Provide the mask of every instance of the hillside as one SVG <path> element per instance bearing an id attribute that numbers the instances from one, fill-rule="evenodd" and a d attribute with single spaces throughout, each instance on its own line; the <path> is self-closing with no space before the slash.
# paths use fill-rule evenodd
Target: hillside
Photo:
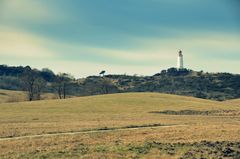
<path id="1" fill-rule="evenodd" d="M 67 100 L 48 100 L 32 102 L 26 102 L 5 104 L 1 104 L 0 121 L 6 123 L 6 121 L 11 122 L 12 127 L 8 130 L 15 129 L 16 126 L 22 129 L 14 135 L 31 134 L 38 134 L 43 132 L 66 131 L 75 131 L 81 128 L 92 128 L 101 126 L 102 127 L 106 126 L 113 127 L 116 123 L 121 126 L 126 125 L 136 125 L 136 123 L 142 124 L 153 123 L 158 123 L 158 118 L 153 114 L 148 113 L 152 111 L 174 110 L 174 111 L 191 109 L 195 110 L 199 110 L 240 109 L 240 108 L 229 105 L 224 105 L 224 103 L 188 97 L 164 94 L 152 93 L 128 93 L 126 94 L 120 94 L 104 95 L 84 97 L 65 99 Z M 5 128 L 4 132 L 0 132 L 0 136 L 8 136 L 8 134 L 3 134 L 8 132 Z M 30 130 L 28 126 L 21 126 L 21 124 L 25 125 L 25 122 L 29 122 L 29 126 L 32 126 Z M 45 127 L 41 126 L 44 122 Z M 8 123 L 6 126 L 11 127 Z M 5 123 L 1 126 L 5 127 Z M 5 112 L 11 112 L 9 114 Z M 119 119 L 115 117 L 121 117 Z M 18 117 L 15 116 L 17 113 Z M 99 119 L 99 121 L 95 120 Z M 50 125 L 54 124 L 54 126 Z"/>
<path id="2" fill-rule="evenodd" d="M 50 93 L 57 93 L 64 88 L 64 92 L 68 96 L 85 96 L 102 94 L 106 94 L 130 92 L 156 92 L 180 95 L 197 97 L 199 98 L 216 100 L 220 101 L 232 99 L 240 98 L 240 74 L 220 73 L 207 73 L 184 69 L 178 70 L 175 68 L 164 70 L 152 76 L 140 76 L 118 75 L 105 75 L 104 77 L 96 76 L 90 76 L 86 78 L 76 79 L 68 74 L 56 75 L 50 69 L 44 69 L 40 71 L 35 69 L 31 69 L 29 66 L 25 67 L 12 67 L 1 65 L 0 68 L 0 89 L 21 90 L 28 90 L 24 86 L 24 81 L 23 75 L 26 74 L 31 77 L 34 75 L 41 79 L 41 92 Z"/>
<path id="3" fill-rule="evenodd" d="M 141 158 L 148 157 L 153 158 L 160 155 L 163 158 L 170 158 L 191 157 L 189 153 L 193 152 L 192 156 L 202 155 L 206 157 L 218 158 L 227 155 L 232 155 L 236 156 L 238 150 L 234 146 L 239 144 L 235 141 L 240 141 L 239 128 L 240 107 L 219 102 L 189 97 L 156 93 L 123 93 L 119 94 L 103 95 L 85 97 L 81 97 L 62 100 L 47 100 L 28 102 L 0 104 L 0 142 L 0 158 L 6 158 L 6 156 L 13 158 L 71 158 L 71 156 L 89 158 L 95 157 L 102 158 Z M 225 153 L 226 144 L 230 143 L 234 149 L 229 153 Z M 218 152 L 215 154 L 201 154 L 201 149 L 205 149 L 209 153 L 214 151 Z M 222 149 L 214 149 L 211 145 L 218 144 Z M 24 138 L 14 138 L 22 136 Z M 36 134 L 40 136 L 31 136 Z M 19 149 L 24 144 L 25 146 Z"/>
<path id="4" fill-rule="evenodd" d="M 26 92 L 20 91 L 4 90 L 0 89 L 0 103 L 16 102 L 22 101 L 26 101 L 27 99 L 27 97 Z"/>
<path id="5" fill-rule="evenodd" d="M 0 89 L 0 103 L 7 103 L 20 102 L 27 101 L 27 92 L 21 91 L 6 90 Z M 43 93 L 41 97 L 41 99 L 56 99 L 57 97 L 58 96 L 52 93 Z"/>
<path id="6" fill-rule="evenodd" d="M 226 104 L 238 106 L 240 107 L 240 99 L 232 99 L 234 100 L 229 100 L 223 102 Z"/>

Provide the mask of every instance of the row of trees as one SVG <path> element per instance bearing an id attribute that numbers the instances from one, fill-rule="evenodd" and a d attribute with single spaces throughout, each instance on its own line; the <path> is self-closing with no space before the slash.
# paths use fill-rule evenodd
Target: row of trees
<path id="1" fill-rule="evenodd" d="M 57 93 L 60 99 L 64 99 L 67 95 L 78 96 L 82 96 L 113 93 L 124 92 L 160 92 L 192 96 L 208 99 L 223 100 L 235 98 L 240 98 L 240 75 L 236 75 L 227 73 L 205 73 L 202 71 L 198 72 L 186 69 L 181 69 L 171 68 L 160 72 L 152 76 L 140 76 L 118 75 L 104 75 L 107 71 L 101 71 L 98 76 L 89 76 L 89 77 L 76 80 L 68 74 L 64 73 L 56 75 L 49 69 L 42 69 L 41 71 L 28 67 L 9 67 L 4 65 L 0 65 L 0 89 L 22 90 L 22 88 L 28 92 L 29 100 L 40 100 L 42 92 L 46 92 Z"/>
<path id="2" fill-rule="evenodd" d="M 25 69 L 21 77 L 22 81 L 22 85 L 24 90 L 27 91 L 28 95 L 28 99 L 29 101 L 36 100 L 40 100 L 41 98 L 41 94 L 46 87 L 47 85 L 53 87 L 54 90 L 58 93 L 58 97 L 61 99 L 65 99 L 66 97 L 66 90 L 68 83 L 70 83 L 73 78 L 71 75 L 64 73 L 59 73 L 58 75 L 54 75 L 54 78 L 50 80 L 52 81 L 50 82 L 48 82 L 43 75 L 44 72 L 46 74 L 44 75 L 51 74 L 55 74 L 50 70 L 46 69 L 42 71 L 39 71 L 35 69 L 31 69 L 29 66 L 27 69 Z"/>

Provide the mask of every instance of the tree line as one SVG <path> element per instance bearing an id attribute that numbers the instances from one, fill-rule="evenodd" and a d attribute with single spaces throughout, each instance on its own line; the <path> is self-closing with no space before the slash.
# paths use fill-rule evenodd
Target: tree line
<path id="1" fill-rule="evenodd" d="M 23 90 L 27 92 L 28 98 L 29 101 L 38 100 L 40 100 L 44 89 L 50 85 L 55 92 L 57 92 L 59 99 L 65 99 L 67 94 L 66 89 L 67 91 L 67 86 L 74 78 L 70 74 L 64 73 L 60 73 L 56 75 L 49 69 L 45 68 L 40 71 L 36 69 L 31 69 L 31 67 L 27 66 L 23 68 L 21 67 L 17 69 L 19 71 L 15 71 L 15 73 L 19 73 L 18 77 L 19 77 L 21 85 Z M 11 73 L 7 72 L 6 71 L 5 75 L 9 75 Z M 0 72 L 3 74 L 4 70 Z"/>
<path id="2" fill-rule="evenodd" d="M 56 93 L 61 100 L 69 96 L 83 96 L 114 93 L 133 92 L 157 92 L 175 94 L 188 96 L 192 96 L 200 98 L 218 100 L 223 100 L 236 98 L 240 98 L 240 74 L 220 73 L 206 73 L 202 71 L 196 71 L 185 69 L 170 68 L 166 70 L 163 70 L 153 76 L 121 75 L 110 75 L 106 74 L 106 71 L 101 71 L 98 76 L 91 76 L 84 78 L 76 79 L 70 75 L 65 73 L 54 74 L 51 70 L 46 68 L 41 70 L 31 69 L 29 66 L 25 67 L 11 67 L 0 65 L 0 89 L 24 90 L 28 92 L 28 100 L 37 100 L 41 99 L 41 93 Z"/>

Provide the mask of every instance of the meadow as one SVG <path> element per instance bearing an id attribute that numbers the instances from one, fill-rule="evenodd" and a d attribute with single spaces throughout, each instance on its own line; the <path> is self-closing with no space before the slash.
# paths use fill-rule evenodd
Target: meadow
<path id="1" fill-rule="evenodd" d="M 23 91 L 18 91 L 10 90 L 0 89 L 0 103 L 10 103 L 19 102 L 28 101 L 28 99 L 27 92 Z M 44 93 L 41 95 L 41 99 L 45 100 L 46 99 L 56 99 L 59 97 L 55 94 L 51 93 Z"/>
<path id="2" fill-rule="evenodd" d="M 62 100 L 45 100 L 29 102 L 5 103 L 0 104 L 0 158 L 194 158 L 240 158 L 240 109 L 239 100 L 221 102 L 190 97 L 156 93 L 125 93 L 121 94 L 115 94 L 73 98 Z"/>

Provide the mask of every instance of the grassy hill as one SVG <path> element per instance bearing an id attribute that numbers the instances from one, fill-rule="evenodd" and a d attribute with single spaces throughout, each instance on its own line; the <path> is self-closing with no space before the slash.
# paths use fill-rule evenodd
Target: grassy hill
<path id="1" fill-rule="evenodd" d="M 200 157 L 198 156 L 216 158 L 228 155 L 236 156 L 239 155 L 240 150 L 237 146 L 240 142 L 240 107 L 230 103 L 221 102 L 181 96 L 156 93 L 125 93 L 121 94 L 101 95 L 95 96 L 74 98 L 62 100 L 47 100 L 30 102 L 10 103 L 0 104 L 0 158 L 70 158 L 77 156 L 87 158 L 150 158 L 161 157 L 161 158 Z M 30 136 L 25 138 L 14 139 L 19 136 Z M 30 137 L 37 134 L 44 135 L 42 136 Z M 68 132 L 71 134 L 60 134 L 64 132 Z M 52 136 L 44 136 L 47 134 L 52 134 Z M 201 153 L 201 149 L 207 150 Z M 218 145 L 222 149 L 217 149 Z"/>
<path id="2" fill-rule="evenodd" d="M 6 90 L 0 89 L 0 103 L 14 102 L 25 101 L 26 101 L 27 97 L 26 93 L 22 91 L 18 91 Z"/>
<path id="3" fill-rule="evenodd" d="M 28 97 L 27 99 L 27 93 L 24 91 L 16 91 L 10 90 L 0 89 L 0 103 L 7 103 L 20 102 L 27 101 Z M 45 93 L 41 95 L 41 99 L 53 99 L 57 98 L 57 95 L 56 95 L 52 93 Z"/>
<path id="4" fill-rule="evenodd" d="M 240 99 L 232 99 L 234 100 L 230 100 L 224 101 L 225 104 L 239 106 L 240 108 Z"/>

